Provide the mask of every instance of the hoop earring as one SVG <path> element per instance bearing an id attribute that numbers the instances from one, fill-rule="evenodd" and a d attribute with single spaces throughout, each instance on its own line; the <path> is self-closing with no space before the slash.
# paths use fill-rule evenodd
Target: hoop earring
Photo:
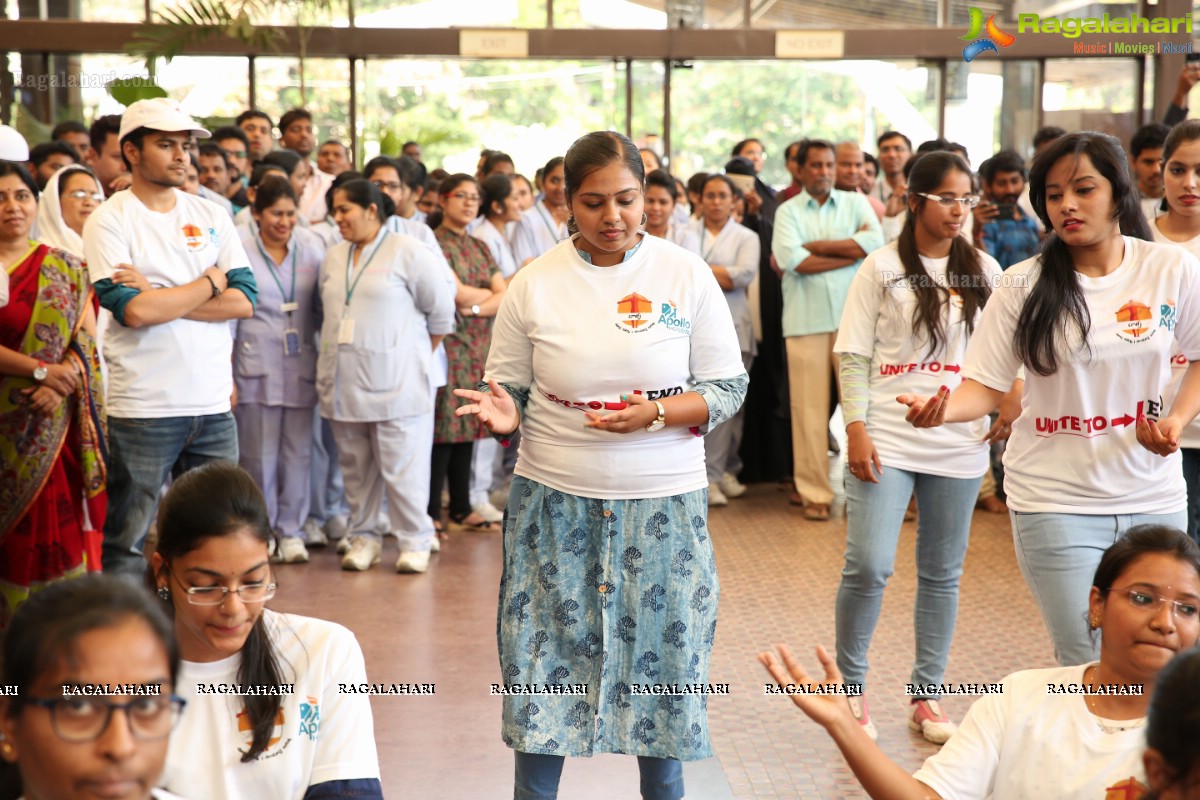
<path id="1" fill-rule="evenodd" d="M 641 219 L 641 223 L 640 223 L 643 227 L 647 224 L 648 220 L 648 215 L 644 212 Z"/>
<path id="2" fill-rule="evenodd" d="M 575 219 L 573 215 L 569 216 L 566 224 L 569 234 L 575 234 L 579 232 L 578 226 Z"/>

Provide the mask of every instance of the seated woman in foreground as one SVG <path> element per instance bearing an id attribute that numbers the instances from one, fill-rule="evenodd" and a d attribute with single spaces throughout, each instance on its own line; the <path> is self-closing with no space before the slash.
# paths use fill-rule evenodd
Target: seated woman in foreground
<path id="1" fill-rule="evenodd" d="M 245 470 L 227 462 L 213 462 L 188 472 L 175 481 L 159 509 L 157 545 L 147 578 L 173 620 L 183 662 L 177 692 L 188 701 L 188 711 L 170 746 L 163 786 L 209 800 L 325 800 L 347 797 L 382 800 L 369 697 L 339 692 L 339 684 L 366 683 L 364 660 L 358 642 L 349 630 L 332 622 L 263 609 L 277 588 L 267 553 L 272 534 L 263 495 Z M 246 694 L 225 693 L 231 687 Z"/>
<path id="2" fill-rule="evenodd" d="M 1131 528 L 1106 550 L 1092 580 L 1087 625 L 1100 633 L 1100 661 L 1083 665 L 1016 672 L 1003 679 L 1003 693 L 983 697 L 972 706 L 956 734 L 912 776 L 883 753 L 853 717 L 847 704 L 839 696 L 791 694 L 792 701 L 831 735 L 863 787 L 875 800 L 916 798 L 1034 800 L 1098 800 L 1112 787 L 1127 790 L 1126 798 L 1141 798 L 1147 789 L 1142 760 L 1146 711 L 1159 674 L 1175 654 L 1193 647 L 1200 635 L 1200 548 L 1182 532 L 1164 526 L 1144 525 Z M 823 647 L 816 650 L 826 674 L 823 681 L 812 680 L 785 645 L 778 655 L 764 651 L 758 658 L 779 684 L 841 683 L 841 675 Z M 1143 694 L 1054 693 L 1050 687 L 1107 686 L 1143 686 Z"/>

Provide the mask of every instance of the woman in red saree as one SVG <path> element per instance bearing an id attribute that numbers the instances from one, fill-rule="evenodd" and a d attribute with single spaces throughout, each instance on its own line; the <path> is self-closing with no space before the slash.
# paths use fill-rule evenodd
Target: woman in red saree
<path id="1" fill-rule="evenodd" d="M 4 626 L 17 604 L 50 582 L 99 570 L 99 539 L 105 516 L 105 445 L 101 388 L 94 336 L 95 320 L 91 286 L 83 263 L 77 257 L 28 239 L 37 209 L 37 187 L 23 167 L 10 162 L 0 162 L 0 264 L 10 281 L 9 303 L 0 310 L 0 627 Z"/>

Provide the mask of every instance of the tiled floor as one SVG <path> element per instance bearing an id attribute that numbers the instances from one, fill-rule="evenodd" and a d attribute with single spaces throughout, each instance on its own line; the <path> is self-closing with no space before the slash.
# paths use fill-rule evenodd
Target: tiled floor
<path id="1" fill-rule="evenodd" d="M 374 700 L 375 728 L 387 797 L 504 800 L 511 797 L 512 755 L 499 739 L 500 699 L 488 696 L 489 684 L 499 680 L 495 636 L 495 610 L 500 560 L 499 535 L 455 534 L 424 576 L 399 576 L 387 569 L 395 551 L 386 550 L 384 564 L 365 574 L 341 573 L 332 551 L 316 552 L 311 564 L 279 568 L 281 590 L 272 607 L 332 619 L 354 630 L 364 650 L 371 682 L 436 682 L 436 696 Z M 822 523 L 804 522 L 781 487 L 757 484 L 746 496 L 709 515 L 723 593 L 710 681 L 730 683 L 732 696 L 710 698 L 709 709 L 716 760 L 687 765 L 688 798 L 865 798 L 831 741 L 783 697 L 764 695 L 765 672 L 755 663 L 755 654 L 777 642 L 787 642 L 815 668 L 811 650 L 819 641 L 833 647 L 834 596 L 842 567 L 845 519 Z M 963 582 L 957 632 L 946 680 L 989 683 L 1019 668 L 1053 666 L 1049 640 L 1015 563 L 1007 517 L 976 512 Z M 913 770 L 935 749 L 906 729 L 904 691 L 912 661 L 913 555 L 915 524 L 905 524 L 895 569 L 873 644 L 868 693 L 884 751 Z M 637 797 L 636 765 L 631 758 L 610 756 L 568 761 L 560 793 L 564 800 Z M 951 697 L 943 704 L 954 718 L 961 718 L 971 700 Z"/>

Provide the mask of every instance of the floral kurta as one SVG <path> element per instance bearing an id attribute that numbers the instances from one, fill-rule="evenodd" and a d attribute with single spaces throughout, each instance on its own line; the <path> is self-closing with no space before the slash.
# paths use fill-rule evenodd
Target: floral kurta
<path id="1" fill-rule="evenodd" d="M 435 407 L 435 444 L 470 442 L 486 436 L 486 431 L 473 416 L 455 417 L 454 412 L 461 402 L 451 393 L 454 388 L 474 386 L 481 378 L 490 341 L 492 317 L 469 317 L 459 318 L 455 333 L 446 336 L 443 341 L 448 362 L 448 383 L 438 389 Z M 464 285 L 479 288 L 490 288 L 492 277 L 500 270 L 486 245 L 469 234 L 459 235 L 442 226 L 434 232 L 448 262 Z"/>

